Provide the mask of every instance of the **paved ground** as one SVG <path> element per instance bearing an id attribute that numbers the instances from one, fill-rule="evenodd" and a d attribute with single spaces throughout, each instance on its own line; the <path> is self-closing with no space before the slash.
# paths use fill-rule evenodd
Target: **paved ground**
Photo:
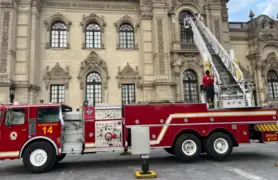
<path id="1" fill-rule="evenodd" d="M 155 170 L 158 175 L 157 180 L 171 180 L 175 179 L 182 180 L 261 180 L 278 180 L 278 167 L 273 166 L 278 159 L 278 144 L 254 144 L 252 145 L 242 145 L 234 150 L 233 154 L 230 159 L 224 162 L 215 162 L 205 155 L 204 154 L 198 162 L 186 164 L 180 162 L 174 157 L 164 152 L 164 150 L 156 150 L 151 154 L 152 158 L 150 162 L 151 169 Z M 94 155 L 74 156 L 67 157 L 57 165 L 55 169 L 48 173 L 36 175 L 34 174 L 29 174 L 23 167 L 21 160 L 0 162 L 0 180 L 6 180 L 18 179 L 23 180 L 78 180 L 130 180 L 135 179 L 134 174 L 134 170 L 140 169 L 140 161 L 135 157 L 127 156 L 123 157 L 116 154 L 103 154 Z"/>

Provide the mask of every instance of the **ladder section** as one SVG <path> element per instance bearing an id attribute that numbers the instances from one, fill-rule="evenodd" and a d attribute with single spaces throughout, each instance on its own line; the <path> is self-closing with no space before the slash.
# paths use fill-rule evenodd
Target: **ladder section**
<path id="1" fill-rule="evenodd" d="M 224 89 L 230 90 L 229 94 L 231 93 L 235 94 L 237 90 L 237 94 L 245 95 L 244 81 L 242 72 L 238 66 L 227 52 L 219 42 L 213 33 L 205 26 L 203 22 L 196 18 L 195 23 L 196 26 L 200 32 L 213 58 L 215 64 L 218 68 L 218 71 L 223 81 L 222 80 L 223 85 L 227 88 Z"/>
<path id="2" fill-rule="evenodd" d="M 215 84 L 217 91 L 217 99 L 219 107 L 239 107 L 252 106 L 247 99 L 246 95 L 246 90 L 244 86 L 243 76 L 242 72 L 237 65 L 230 56 L 221 45 L 215 37 L 210 31 L 198 18 L 194 19 L 190 18 L 189 21 L 191 25 L 194 35 L 194 40 L 197 47 L 200 53 L 206 62 L 207 59 L 213 68 L 212 71 L 217 80 Z M 214 74 L 218 74 L 216 76 Z"/>

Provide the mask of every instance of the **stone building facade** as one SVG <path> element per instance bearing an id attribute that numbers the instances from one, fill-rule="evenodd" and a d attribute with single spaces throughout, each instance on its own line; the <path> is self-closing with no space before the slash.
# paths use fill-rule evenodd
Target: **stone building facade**
<path id="1" fill-rule="evenodd" d="M 234 49 L 236 55 L 246 79 L 256 84 L 256 96 L 259 104 L 278 100 L 278 21 L 262 15 L 255 18 L 250 13 L 250 21 L 244 23 L 228 22 L 227 0 L 120 0 L 116 1 L 108 0 L 99 1 L 93 0 L 1 0 L 0 17 L 0 103 L 9 103 L 10 85 L 15 85 L 15 101 L 31 103 L 65 102 L 73 107 L 80 107 L 85 99 L 97 103 L 112 104 L 129 103 L 143 101 L 159 100 L 182 101 L 188 103 L 200 102 L 201 97 L 199 88 L 204 70 L 203 62 L 192 38 L 192 31 L 184 29 L 182 18 L 196 13 L 200 14 L 208 28 L 213 32 L 221 43 L 227 50 Z"/>

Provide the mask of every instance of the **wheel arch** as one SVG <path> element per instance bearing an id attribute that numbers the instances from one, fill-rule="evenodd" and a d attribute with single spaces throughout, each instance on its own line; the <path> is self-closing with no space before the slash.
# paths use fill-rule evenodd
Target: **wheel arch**
<path id="1" fill-rule="evenodd" d="M 21 158 L 26 148 L 31 144 L 35 142 L 42 141 L 47 142 L 52 145 L 52 146 L 55 150 L 57 156 L 59 152 L 58 153 L 58 148 L 54 141 L 51 139 L 47 137 L 41 136 L 37 136 L 39 137 L 35 137 L 28 140 L 22 147 L 20 151 L 19 158 Z"/>
<path id="2" fill-rule="evenodd" d="M 233 145 L 234 146 L 238 146 L 238 142 L 237 142 L 235 137 L 231 132 L 226 129 L 222 128 L 219 128 L 215 129 L 209 132 L 207 136 L 208 137 L 212 134 L 217 132 L 221 133 L 225 133 L 226 134 L 231 138 Z"/>
<path id="3" fill-rule="evenodd" d="M 181 135 L 186 134 L 193 134 L 194 135 L 201 140 L 202 138 L 200 134 L 195 130 L 191 129 L 185 129 L 183 130 L 182 130 L 175 135 L 173 141 L 172 142 L 172 146 L 171 146 L 172 148 L 175 144 L 177 140 Z"/>

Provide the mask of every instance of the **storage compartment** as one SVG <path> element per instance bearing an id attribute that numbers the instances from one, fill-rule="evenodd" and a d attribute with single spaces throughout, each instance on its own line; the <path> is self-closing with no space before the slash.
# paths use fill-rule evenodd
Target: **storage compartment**
<path id="1" fill-rule="evenodd" d="M 82 151 L 82 143 L 63 143 L 62 152 L 65 153 L 74 153 L 72 154 L 81 153 Z"/>

